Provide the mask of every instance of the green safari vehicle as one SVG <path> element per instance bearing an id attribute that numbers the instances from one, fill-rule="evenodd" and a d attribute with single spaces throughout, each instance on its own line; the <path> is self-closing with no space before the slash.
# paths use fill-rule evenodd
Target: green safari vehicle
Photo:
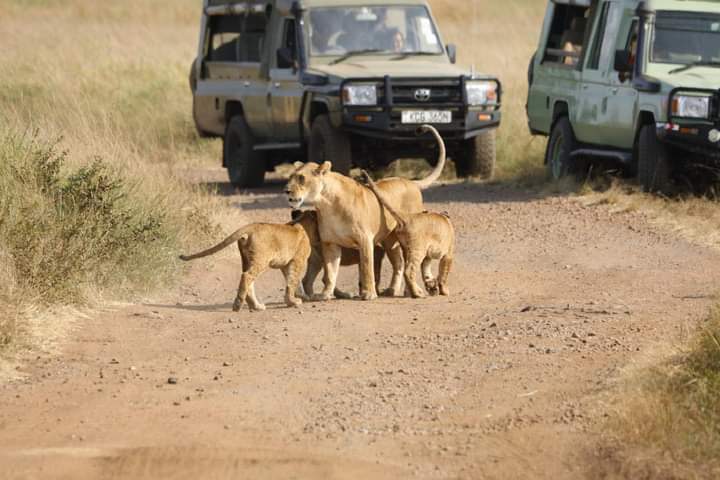
<path id="1" fill-rule="evenodd" d="M 695 171 L 711 171 L 717 166 L 720 153 L 720 2 L 695 0 L 552 0 L 548 4 L 539 44 L 529 68 L 528 120 L 531 133 L 549 137 L 545 158 L 549 174 L 555 179 L 583 170 L 585 159 L 604 158 L 620 164 L 635 175 L 646 191 L 672 191 L 674 175 L 691 165 L 700 166 Z"/>

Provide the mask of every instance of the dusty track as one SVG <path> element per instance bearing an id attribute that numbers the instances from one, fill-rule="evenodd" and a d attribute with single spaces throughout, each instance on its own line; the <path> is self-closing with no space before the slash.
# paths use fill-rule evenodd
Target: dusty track
<path id="1" fill-rule="evenodd" d="M 282 276 L 276 271 L 260 279 L 257 293 L 270 306 L 266 312 L 232 314 L 230 307 L 239 276 L 237 252 L 194 263 L 182 286 L 151 301 L 130 305 L 81 321 L 60 355 L 29 360 L 21 372 L 25 379 L 0 386 L 0 478 L 408 478 L 579 478 L 592 451 L 594 426 L 604 415 L 603 396 L 625 367 L 646 362 L 678 340 L 705 312 L 720 277 L 720 255 L 657 230 L 639 213 L 612 213 L 607 206 L 584 207 L 577 201 L 479 185 L 452 185 L 434 187 L 424 195 L 430 209 L 449 211 L 458 232 L 458 253 L 451 281 L 452 296 L 414 301 L 402 298 L 305 304 L 300 310 L 281 307 Z M 278 184 L 265 192 L 227 197 L 248 221 L 284 221 L 288 215 Z M 340 286 L 356 290 L 357 271 L 343 268 Z M 222 171 L 205 172 L 209 181 L 222 179 Z"/>

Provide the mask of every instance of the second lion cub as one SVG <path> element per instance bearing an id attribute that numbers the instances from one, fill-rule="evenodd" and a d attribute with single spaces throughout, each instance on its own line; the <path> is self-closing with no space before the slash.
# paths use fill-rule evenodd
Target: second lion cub
<path id="1" fill-rule="evenodd" d="M 366 171 L 362 170 L 363 179 L 376 196 L 381 204 L 398 222 L 394 232 L 401 246 L 405 262 L 405 275 L 406 288 L 415 299 L 425 296 L 415 280 L 418 267 L 421 266 L 424 283 L 429 294 L 436 295 L 439 291 L 440 295 L 449 295 L 448 278 L 453 261 L 455 238 L 454 228 L 449 218 L 443 214 L 426 212 L 403 215 L 392 208 L 386 201 L 384 197 Z M 430 266 L 431 260 L 439 260 L 438 279 L 433 278 Z"/>

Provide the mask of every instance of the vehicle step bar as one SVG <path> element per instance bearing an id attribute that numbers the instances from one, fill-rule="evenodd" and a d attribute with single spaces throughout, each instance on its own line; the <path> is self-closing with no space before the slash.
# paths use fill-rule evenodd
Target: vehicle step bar
<path id="1" fill-rule="evenodd" d="M 302 145 L 300 142 L 288 142 L 284 143 L 270 143 L 260 144 L 253 146 L 253 151 L 283 150 L 292 149 L 300 149 Z"/>
<path id="2" fill-rule="evenodd" d="M 612 151 L 599 149 L 587 148 L 580 148 L 571 152 L 570 157 L 583 156 L 610 158 L 616 160 L 624 164 L 630 164 L 632 161 L 632 154 L 627 152 L 617 151 Z"/>

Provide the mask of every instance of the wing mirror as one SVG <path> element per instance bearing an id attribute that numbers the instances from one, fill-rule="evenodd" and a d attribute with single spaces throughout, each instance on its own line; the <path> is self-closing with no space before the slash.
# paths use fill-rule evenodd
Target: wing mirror
<path id="1" fill-rule="evenodd" d="M 286 47 L 277 49 L 277 67 L 280 69 L 286 69 L 295 68 L 295 61 L 292 50 Z"/>
<path id="2" fill-rule="evenodd" d="M 457 50 L 455 45 L 453 44 L 449 44 L 446 46 L 446 50 L 451 63 L 454 64 L 456 63 Z"/>

